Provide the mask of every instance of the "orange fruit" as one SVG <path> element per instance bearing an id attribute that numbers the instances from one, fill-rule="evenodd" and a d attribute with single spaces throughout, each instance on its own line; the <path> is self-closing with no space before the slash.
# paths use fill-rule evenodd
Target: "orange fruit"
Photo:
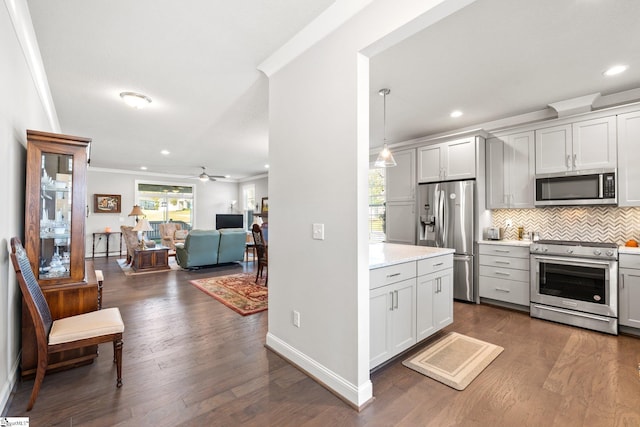
<path id="1" fill-rule="evenodd" d="M 625 243 L 625 246 L 630 247 L 638 247 L 638 242 L 632 238 Z"/>

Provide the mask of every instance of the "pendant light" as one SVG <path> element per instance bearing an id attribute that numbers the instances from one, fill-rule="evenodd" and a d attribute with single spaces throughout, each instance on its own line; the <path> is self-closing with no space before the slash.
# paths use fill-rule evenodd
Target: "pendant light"
<path id="1" fill-rule="evenodd" d="M 383 96 L 383 141 L 384 143 L 383 148 L 380 152 L 374 164 L 377 167 L 383 167 L 383 168 L 396 166 L 397 164 L 392 154 L 387 146 L 386 131 L 386 96 L 390 93 L 390 89 L 384 88 L 379 90 L 379 95 Z"/>

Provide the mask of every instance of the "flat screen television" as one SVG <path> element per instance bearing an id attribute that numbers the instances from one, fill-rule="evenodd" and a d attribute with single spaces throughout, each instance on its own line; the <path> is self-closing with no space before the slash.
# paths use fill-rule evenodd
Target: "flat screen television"
<path id="1" fill-rule="evenodd" d="M 244 224 L 243 223 L 243 214 L 216 214 L 216 229 L 231 228 L 243 228 Z"/>

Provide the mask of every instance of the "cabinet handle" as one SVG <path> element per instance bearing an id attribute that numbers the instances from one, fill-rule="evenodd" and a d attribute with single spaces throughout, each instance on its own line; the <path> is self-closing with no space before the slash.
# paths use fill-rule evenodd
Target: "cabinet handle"
<path id="1" fill-rule="evenodd" d="M 501 288 L 497 288 L 496 286 L 495 290 L 500 292 L 509 293 L 510 293 L 510 290 Z"/>
<path id="2" fill-rule="evenodd" d="M 390 291 L 389 293 L 391 297 L 391 305 L 389 309 L 389 311 L 393 311 L 394 309 L 394 291 Z"/>
<path id="3" fill-rule="evenodd" d="M 439 262 L 441 263 L 433 264 L 433 268 L 434 267 L 440 266 L 444 264 L 443 262 Z"/>
<path id="4" fill-rule="evenodd" d="M 571 156 L 569 155 L 567 155 L 566 158 L 566 165 L 567 169 L 570 169 L 571 168 L 570 161 Z"/>
<path id="5" fill-rule="evenodd" d="M 395 297 L 395 302 L 394 309 L 398 309 L 398 291 L 396 291 L 398 290 L 394 291 Z"/>
<path id="6" fill-rule="evenodd" d="M 510 276 L 510 273 L 507 273 L 499 271 L 494 271 L 494 274 L 499 275 L 506 276 Z"/>
<path id="7" fill-rule="evenodd" d="M 511 263 L 508 261 L 504 261 L 496 260 L 495 263 L 498 264 L 503 264 L 508 265 Z"/>
<path id="8" fill-rule="evenodd" d="M 401 275 L 401 273 L 399 272 L 397 273 L 389 274 L 385 277 L 390 278 L 395 277 Z"/>
<path id="9" fill-rule="evenodd" d="M 574 154 L 573 157 L 573 167 L 576 168 L 577 166 L 577 154 Z"/>
<path id="10" fill-rule="evenodd" d="M 494 252 L 503 253 L 510 253 L 510 250 L 500 249 L 494 249 Z"/>

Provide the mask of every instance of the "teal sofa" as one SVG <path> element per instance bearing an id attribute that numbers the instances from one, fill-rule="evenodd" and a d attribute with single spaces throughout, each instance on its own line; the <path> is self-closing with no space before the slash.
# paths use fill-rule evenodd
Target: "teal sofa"
<path id="1" fill-rule="evenodd" d="M 190 231 L 185 240 L 184 244 L 176 244 L 176 261 L 182 268 L 189 269 L 220 264 L 236 262 L 244 260 L 246 237 L 247 235 L 244 229 L 236 229 L 206 230 L 194 230 Z"/>

